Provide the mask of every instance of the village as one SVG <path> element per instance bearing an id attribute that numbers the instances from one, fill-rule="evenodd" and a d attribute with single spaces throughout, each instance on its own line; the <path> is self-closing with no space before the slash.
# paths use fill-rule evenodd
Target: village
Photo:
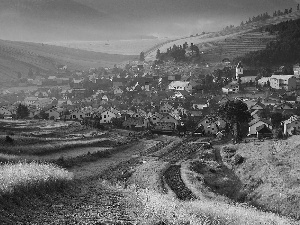
<path id="1" fill-rule="evenodd" d="M 242 62 L 232 66 L 225 59 L 224 70 L 230 71 L 225 76 L 215 73 L 201 77 L 200 73 L 204 71 L 199 65 L 182 63 L 166 62 L 159 64 L 137 61 L 126 65 L 124 69 L 116 68 L 91 68 L 87 71 L 68 71 L 67 66 L 59 65 L 57 74 L 46 77 L 37 76 L 26 79 L 25 90 L 14 93 L 7 91 L 1 92 L 1 101 L 0 116 L 5 119 L 24 119 L 71 120 L 84 122 L 93 121 L 92 125 L 102 128 L 112 125 L 119 128 L 138 130 L 150 129 L 163 132 L 174 132 L 178 127 L 185 125 L 188 131 L 203 135 L 214 135 L 222 137 L 226 123 L 220 119 L 212 121 L 209 115 L 215 112 L 219 105 L 229 100 L 238 99 L 246 103 L 253 119 L 246 127 L 245 136 L 257 136 L 261 133 L 268 136 L 272 134 L 273 129 L 280 128 L 285 135 L 296 134 L 300 129 L 300 109 L 300 64 L 293 65 L 294 75 L 283 75 L 285 67 L 279 67 L 277 71 L 273 71 L 273 75 L 266 77 L 259 75 L 257 71 L 244 68 Z M 28 113 L 21 117 L 17 115 L 17 109 L 20 104 L 27 107 Z M 281 114 L 279 123 L 271 120 L 271 114 Z M 35 85 L 36 89 L 32 91 L 26 89 L 26 85 L 30 86 Z"/>

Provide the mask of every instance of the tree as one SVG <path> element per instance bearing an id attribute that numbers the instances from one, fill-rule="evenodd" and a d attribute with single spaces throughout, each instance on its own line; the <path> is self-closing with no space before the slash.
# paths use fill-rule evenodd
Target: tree
<path id="1" fill-rule="evenodd" d="M 145 61 L 145 54 L 146 53 L 142 52 L 140 54 L 139 60 L 141 61 Z"/>
<path id="2" fill-rule="evenodd" d="M 22 76 L 21 72 L 18 72 L 17 75 L 20 80 L 22 77 Z"/>
<path id="3" fill-rule="evenodd" d="M 32 78 L 34 74 L 33 73 L 32 68 L 29 68 L 28 75 L 29 78 Z"/>
<path id="4" fill-rule="evenodd" d="M 29 110 L 27 106 L 25 105 L 19 104 L 16 112 L 17 118 L 18 119 L 23 119 L 29 116 Z"/>
<path id="5" fill-rule="evenodd" d="M 160 55 L 161 55 L 160 49 L 158 49 L 156 53 L 156 59 L 160 59 Z"/>
<path id="6" fill-rule="evenodd" d="M 242 123 L 245 123 L 250 121 L 252 117 L 249 111 L 248 110 L 247 104 L 243 102 L 240 100 L 230 100 L 220 106 L 217 115 L 227 123 L 229 127 L 232 131 L 235 143 L 239 140 L 241 139 L 241 130 L 240 128 Z"/>
<path id="7" fill-rule="evenodd" d="M 271 122 L 274 128 L 278 128 L 283 120 L 284 119 L 282 113 L 278 112 L 274 112 L 276 113 L 272 113 L 270 116 L 271 120 Z"/>

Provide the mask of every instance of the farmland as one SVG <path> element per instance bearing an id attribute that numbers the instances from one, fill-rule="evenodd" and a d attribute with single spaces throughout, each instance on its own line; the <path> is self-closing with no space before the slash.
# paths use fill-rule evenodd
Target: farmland
<path id="1" fill-rule="evenodd" d="M 255 205 L 248 199 L 244 197 L 244 203 L 236 203 L 237 198 L 229 192 L 231 185 L 239 187 L 238 180 L 230 178 L 235 173 L 247 176 L 247 172 L 237 172 L 247 167 L 253 156 L 248 154 L 247 149 L 252 143 L 242 144 L 235 146 L 243 157 L 247 158 L 246 162 L 234 168 L 227 166 L 222 150 L 218 151 L 224 143 L 213 141 L 215 148 L 205 149 L 201 144 L 209 139 L 201 137 L 182 137 L 159 135 L 151 135 L 141 132 L 112 129 L 114 130 L 97 131 L 81 125 L 67 122 L 31 121 L 3 121 L 1 126 L 6 128 L 2 132 L 1 143 L 6 146 L 5 135 L 13 131 L 15 135 L 9 135 L 15 142 L 9 153 L 2 153 L 0 158 L 2 162 L 11 162 L 1 169 L 6 172 L 9 165 L 18 168 L 25 168 L 28 162 L 30 168 L 38 167 L 45 168 L 49 165 L 53 165 L 54 170 L 60 169 L 74 178 L 67 185 L 45 189 L 25 197 L 20 201 L 19 197 L 8 201 L 0 207 L 1 214 L 0 221 L 4 224 L 23 222 L 38 224 L 59 224 L 64 223 L 87 224 L 101 223 L 106 224 L 114 224 L 118 222 L 122 224 L 154 224 L 164 221 L 168 223 L 183 224 L 181 223 L 199 224 L 203 223 L 212 224 L 216 223 L 225 224 L 297 224 L 291 219 L 284 216 L 290 215 L 294 220 L 298 216 L 282 209 L 278 211 L 269 208 L 268 212 L 259 211 L 263 199 Z M 74 147 L 58 148 L 54 151 L 40 147 L 44 144 L 54 145 L 61 142 L 64 138 L 65 142 L 74 141 Z M 21 154 L 12 152 L 15 146 L 20 146 L 39 150 L 25 151 Z M 278 142 L 275 147 L 279 153 L 286 146 L 284 142 Z M 225 189 L 217 190 L 215 186 L 227 184 Z M 292 153 L 292 148 L 297 147 L 297 143 L 292 139 L 293 144 L 288 151 Z M 47 173 L 39 172 L 40 176 L 48 177 Z M 98 139 L 109 139 L 109 142 L 102 142 Z M 39 126 L 49 128 L 40 130 Z M 222 181 L 221 176 L 229 179 Z M 77 141 L 86 143 L 77 145 Z M 297 162 L 285 158 L 291 163 Z M 26 190 L 31 190 L 30 186 L 26 186 Z M 276 188 L 283 188 L 275 183 Z M 52 175 L 56 173 L 49 169 Z M 35 178 L 28 173 L 28 177 Z M 274 212 L 285 215 L 280 216 Z M 23 124 L 32 125 L 27 127 Z M 263 143 L 268 146 L 267 142 Z"/>

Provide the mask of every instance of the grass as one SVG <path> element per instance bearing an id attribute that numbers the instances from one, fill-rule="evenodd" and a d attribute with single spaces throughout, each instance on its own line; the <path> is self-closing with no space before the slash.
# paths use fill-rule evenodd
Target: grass
<path id="1" fill-rule="evenodd" d="M 300 220 L 300 168 L 299 164 L 300 156 L 299 150 L 300 146 L 299 136 L 295 135 L 286 140 L 281 140 L 277 141 L 269 140 L 257 143 L 245 143 L 233 146 L 229 144 L 228 148 L 234 149 L 238 155 L 239 154 L 245 158 L 245 162 L 240 165 L 233 167 L 235 173 L 243 184 L 243 191 L 246 195 L 244 200 L 264 210 L 271 211 Z"/>
<path id="2" fill-rule="evenodd" d="M 2 164 L 0 167 L 0 196 L 2 199 L 8 197 L 19 195 L 25 195 L 34 194 L 37 192 L 50 191 L 59 189 L 70 182 L 73 178 L 73 174 L 53 164 L 42 164 L 35 162 L 28 163 L 24 162 L 20 162 L 15 164 L 7 163 L 9 164 Z"/>
<path id="3" fill-rule="evenodd" d="M 255 208 L 243 205 L 233 205 L 207 200 L 185 201 L 187 202 L 180 201 L 169 196 L 160 194 L 156 192 L 145 189 L 141 189 L 131 195 L 131 200 L 129 206 L 137 218 L 138 224 L 145 224 L 149 225 L 162 224 L 191 224 L 199 225 L 204 224 L 218 224 L 223 225 L 227 224 L 234 225 L 250 225 L 259 224 L 272 225 L 276 224 L 280 225 L 297 224 L 291 220 L 272 213 L 267 213 L 259 211 Z"/>

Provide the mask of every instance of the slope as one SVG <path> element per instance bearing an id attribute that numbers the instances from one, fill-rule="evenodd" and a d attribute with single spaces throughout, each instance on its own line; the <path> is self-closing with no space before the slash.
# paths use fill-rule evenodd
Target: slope
<path id="1" fill-rule="evenodd" d="M 52 73 L 57 71 L 57 65 L 63 64 L 67 65 L 70 70 L 80 69 L 95 68 L 102 66 L 110 66 L 128 60 L 133 60 L 136 56 L 127 55 L 127 56 L 92 52 L 88 51 L 42 44 L 23 42 L 17 42 L 0 40 L 0 77 L 2 81 L 2 85 L 8 84 L 11 81 L 17 77 L 17 73 L 21 72 L 23 76 L 27 75 L 29 68 L 33 68 L 33 70 L 39 69 L 43 73 Z"/>
<path id="2" fill-rule="evenodd" d="M 284 21 L 297 19 L 300 18 L 300 10 L 292 13 L 278 17 L 274 17 L 262 22 L 256 22 L 242 26 L 237 27 L 217 32 L 208 33 L 196 36 L 186 37 L 167 42 L 153 48 L 145 52 L 146 58 L 148 60 L 154 60 L 155 58 L 157 49 L 160 49 L 161 52 L 166 52 L 166 50 L 174 45 L 181 45 L 186 42 L 190 45 L 192 43 L 198 46 L 200 51 L 202 54 L 202 61 L 212 63 L 217 62 L 225 58 L 229 58 L 231 59 L 244 54 L 248 52 L 260 50 L 265 48 L 268 43 L 276 37 L 265 33 L 256 32 L 258 29 L 264 26 L 272 24 L 276 24 Z"/>

